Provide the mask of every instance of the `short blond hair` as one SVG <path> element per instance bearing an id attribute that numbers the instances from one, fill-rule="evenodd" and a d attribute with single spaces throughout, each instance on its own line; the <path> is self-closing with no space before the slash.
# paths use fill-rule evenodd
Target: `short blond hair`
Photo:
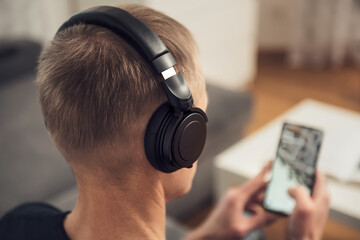
<path id="1" fill-rule="evenodd" d="M 37 83 L 41 106 L 48 130 L 57 144 L 67 151 L 87 150 L 97 148 L 121 138 L 128 138 L 131 134 L 131 129 L 135 129 L 137 121 L 149 107 L 154 109 L 167 99 L 160 86 L 161 78 L 130 44 L 121 37 L 106 29 L 91 25 L 79 25 L 67 29 L 57 34 L 52 42 L 42 53 L 39 60 Z M 177 63 L 175 68 L 183 74 L 192 91 L 201 88 L 201 81 L 195 81 L 201 73 L 196 58 L 196 44 L 190 32 L 182 25 L 173 19 L 159 12 L 143 6 L 135 5 L 128 5 L 121 7 L 141 20 L 157 33 L 174 57 Z"/>

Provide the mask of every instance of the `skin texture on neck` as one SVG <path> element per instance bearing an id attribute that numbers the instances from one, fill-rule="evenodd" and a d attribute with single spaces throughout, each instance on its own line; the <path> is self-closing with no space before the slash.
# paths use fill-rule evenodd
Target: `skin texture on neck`
<path id="1" fill-rule="evenodd" d="M 77 203 L 74 209 L 66 218 L 64 224 L 65 229 L 68 235 L 72 240 L 81 239 L 165 239 L 165 229 L 166 203 L 164 190 L 160 181 L 155 178 L 150 178 L 144 174 L 136 174 L 121 185 L 105 182 L 100 179 L 87 175 L 85 180 L 77 176 L 79 194 Z"/>

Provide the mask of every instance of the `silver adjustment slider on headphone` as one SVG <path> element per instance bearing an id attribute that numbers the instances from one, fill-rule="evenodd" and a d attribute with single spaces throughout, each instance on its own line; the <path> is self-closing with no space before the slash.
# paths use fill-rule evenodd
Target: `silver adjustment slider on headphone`
<path id="1" fill-rule="evenodd" d="M 186 111 L 192 106 L 193 102 L 192 96 L 189 88 L 180 71 L 177 74 L 174 68 L 176 62 L 170 52 L 166 52 L 168 53 L 163 54 L 152 61 L 154 68 L 160 73 L 161 73 L 164 79 L 161 83 L 169 102 L 174 108 L 179 109 Z"/>
<path id="2" fill-rule="evenodd" d="M 193 104 L 193 102 L 192 95 L 188 86 L 181 73 L 182 72 L 179 72 L 174 75 L 161 82 L 161 84 L 164 90 L 170 104 L 175 108 L 180 109 L 184 111 L 188 110 Z"/>
<path id="3" fill-rule="evenodd" d="M 170 67 L 172 68 L 166 69 L 166 70 L 161 72 L 162 76 L 163 76 L 164 80 L 166 80 L 171 77 L 175 75 L 176 75 L 176 71 L 175 71 L 174 67 Z"/>

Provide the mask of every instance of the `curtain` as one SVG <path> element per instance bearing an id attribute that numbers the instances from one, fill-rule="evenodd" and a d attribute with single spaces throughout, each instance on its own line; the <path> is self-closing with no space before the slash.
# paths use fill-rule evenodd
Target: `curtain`
<path id="1" fill-rule="evenodd" d="M 290 39 L 287 54 L 290 65 L 294 67 L 308 67 L 318 69 L 333 67 L 340 67 L 349 62 L 360 67 L 360 0 L 291 0 L 290 9 Z"/>

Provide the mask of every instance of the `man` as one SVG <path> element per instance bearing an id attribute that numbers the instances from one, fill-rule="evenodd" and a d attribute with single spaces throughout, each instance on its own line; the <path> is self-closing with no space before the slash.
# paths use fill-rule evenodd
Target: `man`
<path id="1" fill-rule="evenodd" d="M 132 45 L 122 38 L 107 29 L 91 25 L 79 25 L 65 29 L 57 34 L 52 43 L 43 52 L 40 58 L 37 82 L 41 106 L 49 134 L 59 150 L 71 166 L 77 181 L 79 194 L 75 208 L 69 213 L 63 213 L 53 207 L 42 204 L 30 204 L 21 206 L 7 214 L 0 223 L 0 239 L 165 239 L 165 229 L 166 203 L 185 194 L 190 190 L 197 165 L 195 161 L 193 168 L 184 168 L 171 173 L 165 173 L 156 169 L 149 163 L 144 147 L 144 137 L 149 120 L 158 107 L 167 100 L 159 84 L 161 79 Z M 258 176 L 243 186 L 229 190 L 207 221 L 196 230 L 188 235 L 188 239 L 231 239 L 245 236 L 251 230 L 268 224 L 274 220 L 274 216 L 261 208 L 262 195 L 266 185 L 265 176 L 272 164 L 268 164 Z M 122 8 L 141 20 L 157 33 L 177 61 L 176 70 L 182 72 L 192 93 L 195 106 L 205 111 L 207 106 L 207 97 L 204 78 L 196 54 L 196 45 L 189 31 L 176 21 L 160 13 L 146 7 L 134 5 L 127 5 Z M 289 220 L 288 235 L 290 239 L 320 239 L 327 216 L 328 198 L 324 175 L 318 172 L 313 197 L 308 195 L 303 188 L 290 189 L 289 194 L 298 202 L 295 209 Z M 254 214 L 248 218 L 243 215 L 245 209 L 251 210 Z"/>

